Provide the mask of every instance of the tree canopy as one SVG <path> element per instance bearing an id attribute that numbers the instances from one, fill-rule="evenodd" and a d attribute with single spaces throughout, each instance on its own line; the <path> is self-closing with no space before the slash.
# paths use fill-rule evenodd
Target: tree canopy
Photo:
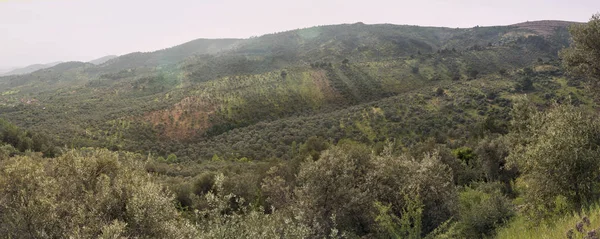
<path id="1" fill-rule="evenodd" d="M 600 13 L 592 16 L 589 22 L 584 24 L 575 24 L 571 26 L 570 31 L 572 38 L 572 42 L 570 47 L 563 50 L 560 55 L 563 59 L 565 68 L 574 73 L 598 79 L 600 76 Z"/>

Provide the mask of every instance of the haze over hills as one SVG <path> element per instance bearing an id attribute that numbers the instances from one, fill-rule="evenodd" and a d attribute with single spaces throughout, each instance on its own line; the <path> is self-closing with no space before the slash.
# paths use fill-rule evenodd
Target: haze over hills
<path id="1" fill-rule="evenodd" d="M 17 68 L 18 67 L 2 67 L 4 68 L 0 68 L 0 74 L 2 74 L 6 72 L 8 72 Z"/>
<path id="2" fill-rule="evenodd" d="M 51 62 L 53 63 L 41 64 L 37 64 L 26 66 L 27 67 L 13 69 L 4 73 L 1 73 L 0 76 L 17 75 L 21 75 L 26 74 L 37 71 L 38 70 L 52 67 L 58 64 L 63 63 L 61 62 Z"/>
<path id="3" fill-rule="evenodd" d="M 43 69 L 49 68 L 57 65 L 64 62 L 52 62 L 54 63 L 42 64 L 36 64 L 24 67 L 15 67 L 7 69 L 0 69 L 0 76 L 19 75 L 27 74 L 30 73 Z M 113 55 L 109 55 L 100 58 L 89 61 L 89 62 L 93 64 L 98 65 L 105 63 L 105 62 L 115 58 L 119 56 Z"/>
<path id="4" fill-rule="evenodd" d="M 97 59 L 95 59 L 88 62 L 96 65 L 99 65 L 104 63 L 110 60 L 119 57 L 115 55 L 108 55 Z"/>

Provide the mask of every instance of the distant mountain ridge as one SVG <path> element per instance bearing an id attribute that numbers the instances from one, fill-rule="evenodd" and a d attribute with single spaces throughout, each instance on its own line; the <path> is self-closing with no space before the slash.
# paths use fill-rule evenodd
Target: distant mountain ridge
<path id="1" fill-rule="evenodd" d="M 110 60 L 119 57 L 116 55 L 109 55 L 96 59 L 90 61 L 88 62 L 96 65 L 99 65 L 104 63 Z"/>
<path id="2" fill-rule="evenodd" d="M 581 24 L 578 22 L 565 21 L 553 20 L 542 20 L 538 21 L 531 21 L 509 25 L 511 26 L 515 26 L 524 29 L 526 29 L 534 31 L 539 34 L 546 36 L 552 34 L 553 31 L 557 28 L 562 28 L 567 27 L 573 24 Z"/>
<path id="3" fill-rule="evenodd" d="M 4 73 L 17 69 L 19 67 L 2 67 L 4 68 L 0 68 L 0 76 Z"/>
<path id="4" fill-rule="evenodd" d="M 6 73 L 1 71 L 5 69 L 0 69 L 0 76 L 21 75 L 28 74 L 36 71 L 53 67 L 65 62 L 61 61 L 56 61 L 58 62 L 54 62 L 46 64 L 35 64 L 20 68 L 16 68 L 6 69 Z M 119 57 L 120 56 L 114 55 L 108 55 L 103 57 L 89 61 L 89 63 L 91 63 L 95 65 L 99 65 L 104 63 L 112 59 Z"/>
<path id="5" fill-rule="evenodd" d="M 18 68 L 7 72 L 0 75 L 1 76 L 17 75 L 21 75 L 31 73 L 36 71 L 39 70 L 52 67 L 61 63 L 63 62 L 51 62 L 53 63 L 43 64 L 36 64 L 27 66 L 22 68 Z"/>

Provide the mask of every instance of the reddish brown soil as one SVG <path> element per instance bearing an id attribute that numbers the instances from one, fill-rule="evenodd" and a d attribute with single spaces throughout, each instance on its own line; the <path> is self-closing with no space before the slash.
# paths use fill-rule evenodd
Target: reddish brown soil
<path id="1" fill-rule="evenodd" d="M 151 112 L 144 116 L 144 120 L 151 123 L 156 129 L 162 129 L 163 136 L 172 139 L 187 139 L 203 132 L 211 126 L 209 118 L 215 111 L 215 106 L 207 103 L 198 97 L 187 97 L 168 109 Z"/>

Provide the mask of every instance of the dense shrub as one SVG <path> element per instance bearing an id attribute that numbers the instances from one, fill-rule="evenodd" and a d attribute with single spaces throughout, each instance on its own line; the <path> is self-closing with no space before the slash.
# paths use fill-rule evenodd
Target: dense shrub
<path id="1" fill-rule="evenodd" d="M 3 161 L 0 175 L 0 234 L 10 237 L 29 238 L 51 238 L 74 237 L 82 238 L 97 237 L 111 238 L 124 236 L 154 238 L 189 238 L 197 235 L 196 229 L 188 222 L 180 218 L 173 202 L 173 196 L 151 180 L 141 169 L 143 165 L 134 161 L 134 157 L 126 155 L 120 156 L 105 150 L 93 150 L 70 151 L 55 159 L 42 159 L 29 156 L 19 156 Z"/>
<path id="2" fill-rule="evenodd" d="M 488 237 L 494 234 L 496 229 L 500 227 L 510 219 L 515 213 L 512 205 L 507 197 L 503 196 L 498 186 L 488 185 L 482 185 L 475 189 L 468 187 L 463 189 L 459 194 L 459 214 L 458 227 L 461 233 L 464 238 L 481 238 Z M 488 187 L 487 191 L 485 187 Z"/>

